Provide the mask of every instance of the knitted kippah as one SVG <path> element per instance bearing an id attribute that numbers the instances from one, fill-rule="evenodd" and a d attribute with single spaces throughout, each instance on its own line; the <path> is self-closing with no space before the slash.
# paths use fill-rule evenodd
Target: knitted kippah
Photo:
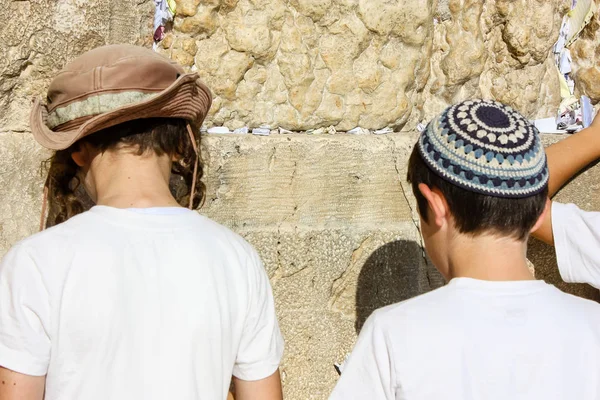
<path id="1" fill-rule="evenodd" d="M 548 171 L 545 153 L 537 130 L 534 125 L 510 107 L 495 101 L 475 99 L 462 102 L 446 109 L 443 113 L 432 120 L 420 137 L 417 146 L 422 159 L 441 178 L 466 190 L 496 197 L 513 198 L 527 197 L 540 193 L 548 183 Z"/>

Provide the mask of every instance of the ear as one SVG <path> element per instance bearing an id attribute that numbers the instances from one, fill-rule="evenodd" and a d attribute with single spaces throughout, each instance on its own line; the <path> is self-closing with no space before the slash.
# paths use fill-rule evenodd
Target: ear
<path id="1" fill-rule="evenodd" d="M 77 149 L 71 153 L 71 157 L 76 164 L 80 167 L 82 167 L 86 165 L 90 160 L 90 152 L 88 146 L 83 143 L 79 143 Z"/>
<path id="2" fill-rule="evenodd" d="M 530 232 L 534 232 L 536 231 L 542 226 L 546 219 L 549 215 L 552 204 L 551 200 L 548 198 L 546 201 L 544 209 L 542 213 L 539 217 L 534 226 L 530 231 Z"/>
<path id="3" fill-rule="evenodd" d="M 418 188 L 423 196 L 427 201 L 430 214 L 428 219 L 434 223 L 437 227 L 441 227 L 445 224 L 448 213 L 448 205 L 442 193 L 435 189 L 432 190 L 430 187 L 423 183 L 419 183 Z"/>

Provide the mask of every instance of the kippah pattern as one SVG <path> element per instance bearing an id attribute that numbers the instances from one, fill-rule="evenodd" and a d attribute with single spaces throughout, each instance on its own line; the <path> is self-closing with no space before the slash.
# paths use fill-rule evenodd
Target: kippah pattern
<path id="1" fill-rule="evenodd" d="M 418 141 L 418 150 L 425 163 L 442 179 L 467 190 L 496 197 L 515 198 L 527 197 L 540 193 L 547 184 L 549 176 L 545 153 L 537 130 L 534 125 L 510 107 L 495 101 L 477 99 L 465 101 L 450 107 L 430 122 Z"/>

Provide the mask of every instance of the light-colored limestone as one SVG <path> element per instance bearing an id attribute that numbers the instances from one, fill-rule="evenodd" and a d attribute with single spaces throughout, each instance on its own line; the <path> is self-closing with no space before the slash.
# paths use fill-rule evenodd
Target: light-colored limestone
<path id="1" fill-rule="evenodd" d="M 328 0 L 292 1 L 287 4 L 279 0 L 270 2 L 242 0 L 237 2 L 182 0 L 185 10 L 175 21 L 175 35 L 183 35 L 199 41 L 195 67 L 214 90 L 220 108 L 212 112 L 206 124 L 239 126 L 264 124 L 302 130 L 333 125 L 339 132 L 359 125 L 372 130 L 389 126 L 399 130 L 411 130 L 424 119 L 428 119 L 451 103 L 475 96 L 494 98 L 514 106 L 530 117 L 544 117 L 555 113 L 560 100 L 557 76 L 549 51 L 557 36 L 562 16 L 568 9 L 565 0 L 476 1 L 462 0 L 389 2 L 382 0 Z M 251 56 L 251 63 L 241 62 L 242 66 L 260 68 L 267 72 L 266 80 L 258 85 L 251 75 L 240 77 L 237 59 L 228 57 L 233 51 Z M 585 91 L 595 100 L 600 92 L 595 86 L 596 67 L 589 66 L 581 71 L 580 90 Z M 172 44 L 164 51 L 187 66 L 190 59 Z M 233 95 L 233 86 L 244 88 Z M 209 64 L 219 64 L 218 70 Z"/>
<path id="2" fill-rule="evenodd" d="M 160 51 L 189 68 L 195 69 L 214 92 L 215 103 L 205 123 L 232 127 L 268 125 L 303 130 L 333 125 L 339 132 L 359 126 L 374 129 L 390 126 L 396 130 L 413 130 L 418 122 L 428 119 L 451 103 L 474 96 L 491 97 L 512 105 L 529 117 L 543 117 L 554 114 L 560 100 L 557 76 L 549 51 L 557 36 L 562 16 L 568 8 L 566 0 L 525 0 L 511 1 L 437 0 L 394 2 L 379 0 L 312 0 L 308 1 L 226 0 L 177 0 L 178 10 L 172 30 L 159 47 Z M 27 105 L 31 96 L 42 94 L 50 76 L 66 62 L 87 49 L 107 43 L 130 42 L 148 45 L 151 38 L 153 2 L 147 0 L 133 7 L 124 0 L 105 2 L 97 0 L 61 0 L 57 2 L 11 2 L 0 14 L 7 22 L 0 45 L 0 122 L 3 130 L 27 130 Z M 589 95 L 594 102 L 600 99 L 596 54 L 598 23 L 593 21 L 573 46 L 574 70 L 578 91 Z"/>
<path id="3" fill-rule="evenodd" d="M 42 191 L 45 175 L 42 174 L 42 162 L 50 157 L 50 152 L 43 149 L 34 141 L 31 135 L 19 133 L 0 133 L 0 255 L 4 255 L 8 249 L 18 241 L 37 232 L 39 228 L 42 198 Z"/>

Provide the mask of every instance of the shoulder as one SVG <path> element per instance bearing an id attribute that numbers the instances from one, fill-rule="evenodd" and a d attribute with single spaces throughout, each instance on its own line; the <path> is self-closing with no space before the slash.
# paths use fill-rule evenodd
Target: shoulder
<path id="1" fill-rule="evenodd" d="M 591 211 L 587 211 L 583 210 L 576 205 L 572 203 L 561 203 L 553 201 L 552 204 L 552 208 L 553 218 L 577 216 L 582 218 L 596 220 L 600 220 L 600 212 Z"/>
<path id="2" fill-rule="evenodd" d="M 243 237 L 229 228 L 201 214 L 197 214 L 197 222 L 201 227 L 202 232 L 207 233 L 211 241 L 216 241 L 231 246 L 249 254 L 254 255 L 256 254 L 254 247 Z"/>
<path id="3" fill-rule="evenodd" d="M 561 291 L 557 288 L 553 288 L 554 292 L 549 295 L 546 299 L 542 299 L 546 304 L 546 313 L 545 320 L 550 321 L 552 326 L 556 327 L 554 334 L 563 337 L 576 337 L 580 340 L 584 340 L 588 338 L 598 344 L 600 329 L 600 304 L 596 302 L 566 293 Z"/>
<path id="4" fill-rule="evenodd" d="M 446 285 L 426 293 L 398 303 L 383 307 L 373 312 L 372 318 L 374 323 L 381 329 L 386 330 L 397 330 L 399 326 L 410 326 L 415 328 L 424 324 L 426 325 L 438 323 L 440 318 L 445 319 L 451 313 L 455 311 L 453 304 L 453 292 L 450 287 Z"/>
<path id="5" fill-rule="evenodd" d="M 551 301 L 548 301 L 548 305 L 557 310 L 563 309 L 562 310 L 567 311 L 567 315 L 578 316 L 578 317 L 595 316 L 596 318 L 600 318 L 600 305 L 598 302 L 587 299 L 564 292 L 553 286 L 551 294 Z"/>
<path id="6" fill-rule="evenodd" d="M 74 238 L 78 238 L 82 232 L 80 228 L 82 224 L 87 218 L 86 213 L 82 213 L 73 217 L 62 223 L 33 234 L 21 240 L 14 245 L 9 252 L 24 252 L 34 254 L 39 251 L 43 251 L 49 249 L 59 250 L 63 247 L 68 247 Z"/>

